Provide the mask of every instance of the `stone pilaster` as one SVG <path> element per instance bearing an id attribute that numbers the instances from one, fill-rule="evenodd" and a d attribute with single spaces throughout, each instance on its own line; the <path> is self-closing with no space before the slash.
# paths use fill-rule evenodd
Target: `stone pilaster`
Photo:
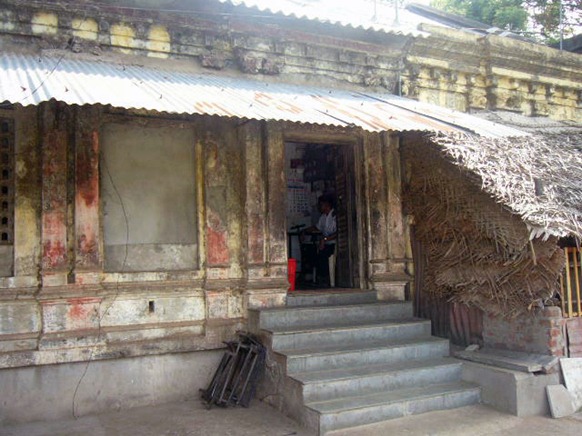
<path id="1" fill-rule="evenodd" d="M 81 284 L 94 282 L 99 279 L 99 274 L 102 270 L 103 252 L 100 217 L 99 133 L 99 110 L 94 107 L 77 112 L 75 123 L 75 228 L 75 281 Z"/>
<path id="2" fill-rule="evenodd" d="M 63 106 L 56 104 L 45 104 L 40 107 L 41 119 L 42 185 L 41 240 L 42 248 L 42 272 L 43 286 L 63 285 L 67 283 L 67 277 L 69 270 L 69 258 L 67 225 L 69 212 L 67 201 L 68 152 L 70 135 L 68 130 L 69 116 L 69 110 Z"/>
<path id="3" fill-rule="evenodd" d="M 382 134 L 367 134 L 364 139 L 365 173 L 366 196 L 368 201 L 367 214 L 369 238 L 368 247 L 368 279 L 372 288 L 377 289 L 379 299 L 394 300 L 403 300 L 405 296 L 405 289 L 409 279 L 405 271 L 407 261 L 406 252 L 406 244 L 402 208 L 400 159 L 399 152 L 399 140 L 396 135 Z"/>

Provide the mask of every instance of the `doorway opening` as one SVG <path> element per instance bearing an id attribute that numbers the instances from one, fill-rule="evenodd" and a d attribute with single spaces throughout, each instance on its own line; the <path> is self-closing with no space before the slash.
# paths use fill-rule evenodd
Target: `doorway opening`
<path id="1" fill-rule="evenodd" d="M 287 206 L 286 211 L 288 239 L 288 256 L 296 267 L 295 282 L 295 290 L 302 290 L 360 288 L 360 270 L 359 266 L 354 149 L 352 145 L 321 144 L 293 142 L 285 142 L 285 148 L 287 187 Z M 335 225 L 335 233 L 329 232 L 331 219 Z M 327 224 L 321 228 L 324 220 Z M 325 203 L 329 204 L 330 208 L 326 208 Z"/>

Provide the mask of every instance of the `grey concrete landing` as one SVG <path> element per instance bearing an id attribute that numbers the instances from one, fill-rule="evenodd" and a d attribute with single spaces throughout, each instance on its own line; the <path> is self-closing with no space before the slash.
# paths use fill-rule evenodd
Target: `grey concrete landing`
<path id="1" fill-rule="evenodd" d="M 483 405 L 476 405 L 456 409 L 430 412 L 425 414 L 405 417 L 374 424 L 343 430 L 332 431 L 326 436 L 381 436 L 388 435 L 411 436 L 499 436 L 516 435 L 539 436 L 557 435 L 564 436 L 577 436 L 582 434 L 582 413 L 557 420 L 550 417 L 518 417 L 503 413 Z"/>
<path id="2" fill-rule="evenodd" d="M 560 384 L 560 374 L 556 372 L 551 374 L 534 374 L 466 361 L 462 366 L 462 380 L 481 385 L 481 399 L 483 403 L 494 407 L 499 410 L 519 416 L 543 415 L 549 415 L 549 409 L 545 386 Z"/>
<path id="3" fill-rule="evenodd" d="M 559 362 L 559 357 L 505 350 L 486 348 L 475 351 L 469 351 L 465 350 L 456 352 L 455 356 L 462 359 L 472 361 L 478 363 L 495 366 L 502 368 L 529 373 L 543 372 L 546 373 L 552 370 Z"/>
<path id="4" fill-rule="evenodd" d="M 0 427 L 0 435 L 7 436 L 218 436 L 315 436 L 314 432 L 303 428 L 271 407 L 258 401 L 252 402 L 250 408 L 222 409 L 217 407 L 207 411 L 197 400 L 137 408 L 121 411 L 83 417 L 77 420 L 71 418 Z M 376 436 L 391 435 L 414 436 L 502 436 L 511 435 L 545 436 L 549 435 L 574 436 L 582 435 L 582 413 L 558 420 L 547 417 L 518 417 L 503 413 L 482 405 L 478 405 L 405 417 L 374 424 L 330 432 L 327 436 Z"/>

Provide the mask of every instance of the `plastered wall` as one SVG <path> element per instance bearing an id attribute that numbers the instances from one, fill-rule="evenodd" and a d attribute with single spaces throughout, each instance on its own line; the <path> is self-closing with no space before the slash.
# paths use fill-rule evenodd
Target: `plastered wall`
<path id="1" fill-rule="evenodd" d="M 29 198 L 31 219 L 19 221 L 19 232 L 30 235 L 25 241 L 16 238 L 13 276 L 3 279 L 0 295 L 0 368 L 9 368 L 148 355 L 219 348 L 240 329 L 245 328 L 247 307 L 283 306 L 287 293 L 287 240 L 285 216 L 286 182 L 284 171 L 284 144 L 286 139 L 328 143 L 348 141 L 361 158 L 356 159 L 356 191 L 362 266 L 362 287 L 376 289 L 381 299 L 404 299 L 407 263 L 400 197 L 398 136 L 366 133 L 345 129 L 250 121 L 244 123 L 213 117 L 176 117 L 170 120 L 155 114 L 137 114 L 97 107 L 76 108 L 50 101 L 33 110 L 16 108 L 13 113 L 17 128 L 24 124 L 41 133 L 30 144 L 27 137 L 20 138 L 31 150 L 21 170 L 29 177 L 17 180 L 17 215 L 24 213 L 19 205 Z M 189 249 L 176 254 L 173 247 Z M 368 229 L 375 231 L 372 241 Z"/>
<path id="2" fill-rule="evenodd" d="M 109 271 L 155 271 L 196 269 L 198 262 L 195 179 L 195 147 L 193 126 L 150 127 L 128 124 L 105 123 L 101 130 L 101 175 L 105 262 L 105 269 Z"/>
<path id="3" fill-rule="evenodd" d="M 200 117 L 165 119 L 153 114 L 138 117 L 127 113 L 110 113 L 99 107 L 75 108 L 52 102 L 31 110 L 17 108 L 11 113 L 18 131 L 26 126 L 42 135 L 18 136 L 17 149 L 29 148 L 29 153 L 19 158 L 19 172 L 27 177 L 16 178 L 16 216 L 30 215 L 30 219 L 17 220 L 12 276 L 0 279 L 0 368 L 95 360 L 217 348 L 244 326 L 247 307 L 284 305 L 287 290 L 284 209 L 279 203 L 284 200 L 285 181 L 277 157 L 284 151 L 281 130 L 264 129 L 256 122 L 239 129 L 233 121 Z M 261 244 L 264 250 L 250 254 L 247 247 Z M 259 202 L 247 201 L 247 195 L 261 194 Z M 249 233 L 246 217 L 253 216 L 253 231 Z"/>

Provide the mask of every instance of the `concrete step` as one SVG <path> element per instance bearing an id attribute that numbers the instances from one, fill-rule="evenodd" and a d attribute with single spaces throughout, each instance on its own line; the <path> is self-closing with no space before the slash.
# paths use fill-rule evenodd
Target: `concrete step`
<path id="1" fill-rule="evenodd" d="M 424 413 L 430 411 L 455 408 L 478 403 L 480 398 L 480 390 L 477 386 L 463 382 L 452 382 L 454 383 L 435 384 L 419 387 L 384 392 L 367 395 L 338 398 L 328 401 L 308 403 L 305 408 L 304 423 L 309 427 L 318 429 L 320 434 L 324 434 L 328 431 L 353 427 L 414 414 Z"/>
<path id="2" fill-rule="evenodd" d="M 390 321 L 338 323 L 338 325 L 322 327 L 318 326 L 302 326 L 270 329 L 271 346 L 274 350 L 308 348 L 314 348 L 320 346 L 361 343 L 366 341 L 408 339 L 427 337 L 431 335 L 431 324 L 429 320 L 423 320 L 414 318 Z"/>
<path id="3" fill-rule="evenodd" d="M 449 352 L 449 342 L 444 339 L 433 337 L 401 340 L 363 342 L 354 344 L 345 344 L 323 347 L 274 351 L 284 358 L 288 376 L 295 373 L 351 367 L 366 366 L 385 363 L 394 363 L 412 360 L 419 360 L 447 356 Z"/>
<path id="4" fill-rule="evenodd" d="M 249 322 L 252 331 L 276 329 L 291 328 L 295 326 L 313 325 L 322 326 L 330 326 L 352 322 L 359 323 L 371 321 L 390 320 L 408 318 L 412 318 L 412 304 L 408 302 L 377 302 L 373 303 L 354 304 L 334 306 L 313 306 L 285 307 L 265 309 L 249 309 Z"/>
<path id="5" fill-rule="evenodd" d="M 462 363 L 456 359 L 448 358 L 436 358 L 434 359 L 406 361 L 393 364 L 385 364 L 328 370 L 316 371 L 294 374 L 291 379 L 297 382 L 299 390 L 301 389 L 304 402 L 317 402 L 330 400 L 336 398 L 376 393 L 392 390 L 424 386 L 436 383 L 445 383 L 459 381 L 461 377 Z"/>
<path id="6" fill-rule="evenodd" d="M 429 321 L 412 317 L 412 303 L 377 301 L 374 293 L 339 292 L 336 294 L 297 294 L 288 296 L 288 307 L 249 310 L 249 328 L 260 336 L 268 346 L 281 374 L 285 374 L 284 381 L 270 380 L 265 392 L 278 392 L 276 405 L 307 426 L 322 434 L 328 431 L 368 424 L 406 415 L 473 404 L 479 401 L 480 389 L 461 381 L 461 362 L 449 357 L 449 341 L 430 335 L 431 326 Z"/>
<path id="7" fill-rule="evenodd" d="M 322 291 L 300 291 L 292 292 L 287 295 L 287 306 L 291 307 L 304 306 L 315 306 L 357 304 L 377 302 L 377 292 L 364 290 L 332 290 Z"/>

